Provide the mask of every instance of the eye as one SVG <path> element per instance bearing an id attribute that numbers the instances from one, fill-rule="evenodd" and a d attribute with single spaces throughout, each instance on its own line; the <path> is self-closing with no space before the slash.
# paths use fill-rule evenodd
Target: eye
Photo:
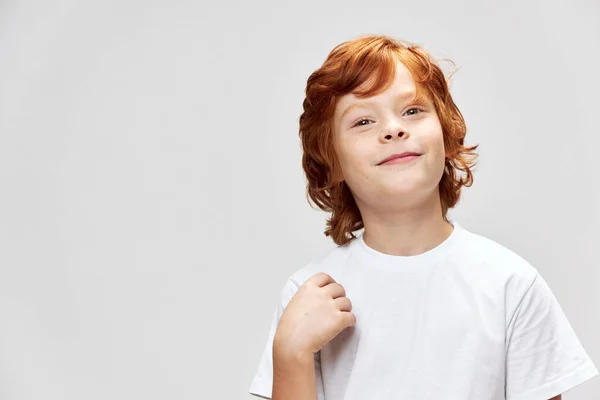
<path id="1" fill-rule="evenodd" d="M 409 108 L 411 109 L 407 110 L 407 112 L 412 110 L 416 110 L 420 112 L 421 112 L 423 111 L 419 108 L 413 107 L 414 108 Z M 412 115 L 416 115 L 414 114 L 409 114 Z"/>
<path id="2" fill-rule="evenodd" d="M 361 125 L 362 122 L 365 121 L 371 121 L 372 123 L 372 120 L 362 117 L 364 118 L 362 118 L 354 124 L 353 123 L 352 127 L 361 126 L 366 126 L 366 123 L 365 125 Z"/>
<path id="3" fill-rule="evenodd" d="M 360 119 L 355 123 L 351 126 L 351 128 L 359 126 L 366 126 L 369 124 L 362 124 L 362 122 L 373 122 L 373 121 L 365 117 L 364 117 Z M 408 115 L 418 115 L 418 114 L 423 112 L 424 110 L 420 108 L 416 107 L 413 107 L 408 110 L 407 110 L 405 114 L 412 110 L 418 111 L 418 113 L 413 113 Z"/>

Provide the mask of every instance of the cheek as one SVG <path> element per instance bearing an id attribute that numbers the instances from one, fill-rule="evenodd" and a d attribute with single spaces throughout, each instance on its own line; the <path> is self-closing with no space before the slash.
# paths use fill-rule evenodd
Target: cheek
<path id="1" fill-rule="evenodd" d="M 372 174 L 371 166 L 373 159 L 373 154 L 368 153 L 369 147 L 367 143 L 362 143 L 358 140 L 346 143 L 343 149 L 343 155 L 341 159 L 342 167 L 345 172 L 346 179 L 350 181 L 358 181 L 368 179 L 371 172 Z"/>
<path id="2" fill-rule="evenodd" d="M 366 148 L 365 144 L 358 140 L 354 139 L 355 140 L 349 140 L 341 144 L 341 152 L 343 153 L 342 157 L 345 164 L 355 166 L 365 157 L 364 153 Z"/>
<path id="3" fill-rule="evenodd" d="M 441 156 L 443 159 L 445 156 L 445 150 L 442 131 L 438 129 L 434 130 L 431 134 L 427 136 L 426 140 L 427 140 L 429 150 L 435 158 L 439 158 Z"/>
<path id="4" fill-rule="evenodd" d="M 355 156 L 354 150 L 351 145 L 347 142 L 337 143 L 337 145 L 335 148 L 336 154 L 339 161 L 343 176 L 346 181 L 349 175 L 353 174 L 353 165 L 356 165 L 354 160 Z"/>
<path id="5" fill-rule="evenodd" d="M 438 174 L 439 171 L 443 171 L 445 163 L 445 149 L 443 139 L 441 132 L 435 132 L 423 138 L 424 150 L 427 152 L 426 157 L 426 169 L 429 171 L 428 174 Z"/>

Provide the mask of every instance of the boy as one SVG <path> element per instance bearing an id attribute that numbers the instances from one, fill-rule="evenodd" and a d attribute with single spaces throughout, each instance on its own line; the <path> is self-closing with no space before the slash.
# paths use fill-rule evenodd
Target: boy
<path id="1" fill-rule="evenodd" d="M 471 232 L 446 215 L 458 202 L 462 186 L 471 186 L 476 146 L 465 147 L 466 124 L 450 95 L 444 73 L 421 47 L 383 36 L 365 36 L 334 47 L 324 64 L 308 78 L 300 129 L 308 195 L 322 209 L 332 214 L 325 232 L 338 246 L 291 275 L 284 285 L 258 369 L 250 387 L 250 394 L 276 400 L 369 400 L 374 399 L 537 400 L 560 399 L 562 393 L 598 374 L 545 280 L 533 266 L 512 251 L 491 240 Z M 466 178 L 458 176 L 458 170 L 466 172 Z M 363 228 L 357 237 L 352 232 Z"/>

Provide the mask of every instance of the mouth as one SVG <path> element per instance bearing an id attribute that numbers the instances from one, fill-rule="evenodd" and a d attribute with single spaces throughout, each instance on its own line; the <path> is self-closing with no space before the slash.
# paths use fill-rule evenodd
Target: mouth
<path id="1" fill-rule="evenodd" d="M 378 163 L 377 166 L 395 164 L 404 164 L 414 160 L 418 158 L 422 154 L 414 152 L 406 152 L 399 154 L 394 154 L 386 158 Z"/>

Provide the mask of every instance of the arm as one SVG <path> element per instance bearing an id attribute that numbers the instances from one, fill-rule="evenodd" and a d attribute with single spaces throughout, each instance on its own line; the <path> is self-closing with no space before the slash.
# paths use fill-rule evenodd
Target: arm
<path id="1" fill-rule="evenodd" d="M 273 379 L 272 400 L 318 400 L 317 393 L 314 358 L 314 354 L 309 354 L 297 356 L 287 355 L 277 347 L 277 343 L 274 344 L 273 366 L 274 370 Z"/>

